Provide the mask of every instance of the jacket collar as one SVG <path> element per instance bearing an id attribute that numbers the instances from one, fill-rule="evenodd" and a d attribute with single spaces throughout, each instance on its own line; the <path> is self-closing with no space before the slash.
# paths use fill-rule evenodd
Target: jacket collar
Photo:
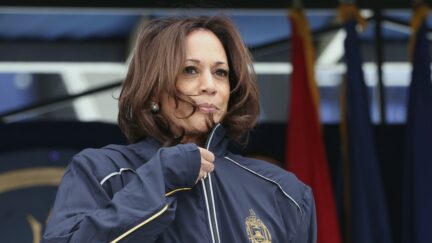
<path id="1" fill-rule="evenodd" d="M 225 137 L 225 129 L 222 124 L 218 123 L 213 128 L 210 132 L 208 136 L 206 141 L 205 148 L 217 155 L 221 156 L 225 155 L 229 143 L 229 139 Z"/>
<path id="2" fill-rule="evenodd" d="M 218 123 L 211 130 L 208 136 L 206 141 L 205 148 L 217 155 L 221 156 L 225 155 L 229 143 L 229 139 L 225 137 L 225 129 L 222 124 Z M 136 151 L 141 154 L 146 153 L 154 154 L 162 145 L 159 141 L 152 137 L 148 136 L 141 141 L 133 145 Z"/>

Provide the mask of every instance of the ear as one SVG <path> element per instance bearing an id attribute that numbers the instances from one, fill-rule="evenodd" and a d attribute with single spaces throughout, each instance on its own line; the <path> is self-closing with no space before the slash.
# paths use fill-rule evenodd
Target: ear
<path id="1" fill-rule="evenodd" d="M 150 101 L 153 102 L 158 103 L 159 100 L 155 94 L 152 94 L 150 98 Z"/>

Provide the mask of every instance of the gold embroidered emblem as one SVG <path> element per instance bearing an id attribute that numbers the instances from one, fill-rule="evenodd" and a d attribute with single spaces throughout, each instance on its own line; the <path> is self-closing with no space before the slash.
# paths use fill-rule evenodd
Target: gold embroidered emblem
<path id="1" fill-rule="evenodd" d="M 250 211 L 250 215 L 246 218 L 245 222 L 246 230 L 248 237 L 251 243 L 271 243 L 271 235 L 269 231 L 260 218 L 257 217 L 255 213 L 251 208 Z"/>

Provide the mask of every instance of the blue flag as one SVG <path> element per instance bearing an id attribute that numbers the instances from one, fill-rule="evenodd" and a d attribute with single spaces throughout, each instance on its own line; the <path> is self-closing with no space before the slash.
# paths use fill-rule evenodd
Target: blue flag
<path id="1" fill-rule="evenodd" d="M 432 92 L 429 42 L 426 37 L 427 31 L 427 26 L 423 21 L 416 35 L 416 40 L 414 48 L 413 59 L 412 79 L 409 89 L 408 114 L 407 121 L 406 148 L 406 157 L 404 175 L 403 216 L 403 224 L 402 243 L 428 243 L 432 242 Z"/>
<path id="2" fill-rule="evenodd" d="M 391 243 L 392 239 L 389 224 L 388 215 L 382 183 L 379 163 L 376 152 L 369 110 L 368 93 L 362 69 L 362 61 L 356 28 L 357 21 L 350 20 L 345 23 L 345 28 L 347 36 L 344 43 L 345 49 L 345 59 L 347 68 L 346 87 L 346 129 L 348 156 L 344 164 L 349 168 L 344 170 L 348 175 L 344 184 L 350 188 L 344 192 L 349 192 L 346 211 L 348 218 L 346 221 L 348 233 L 348 242 L 359 243 Z"/>

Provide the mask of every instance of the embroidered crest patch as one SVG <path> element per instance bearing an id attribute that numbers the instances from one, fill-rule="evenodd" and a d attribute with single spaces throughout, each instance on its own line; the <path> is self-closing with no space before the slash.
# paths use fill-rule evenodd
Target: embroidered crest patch
<path id="1" fill-rule="evenodd" d="M 271 235 L 269 231 L 262 221 L 256 214 L 252 209 L 249 210 L 250 214 L 246 219 L 245 222 L 246 231 L 249 239 L 251 243 L 271 243 Z"/>

